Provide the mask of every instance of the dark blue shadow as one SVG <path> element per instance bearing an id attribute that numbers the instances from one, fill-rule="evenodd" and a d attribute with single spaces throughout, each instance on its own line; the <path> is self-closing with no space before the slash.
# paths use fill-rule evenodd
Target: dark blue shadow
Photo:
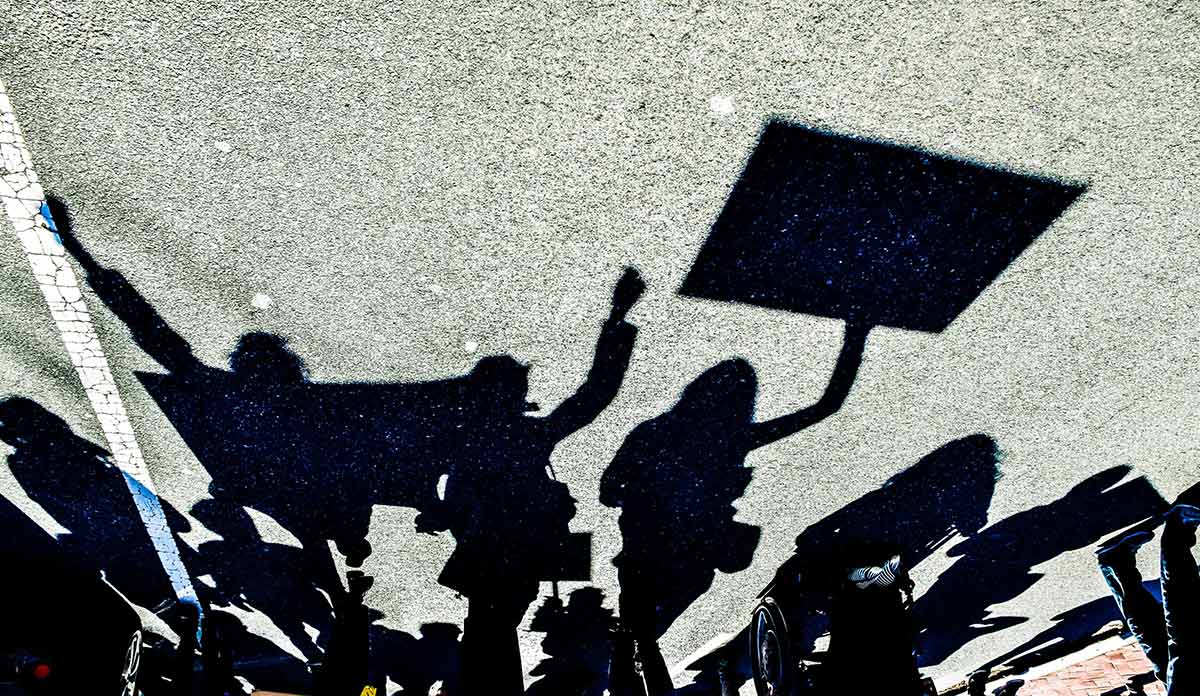
<path id="1" fill-rule="evenodd" d="M 752 304 L 770 308 L 930 332 L 941 332 L 1086 189 L 1085 185 L 1005 170 L 897 144 L 834 133 L 775 119 L 765 125 L 759 142 L 679 292 L 687 296 Z"/>

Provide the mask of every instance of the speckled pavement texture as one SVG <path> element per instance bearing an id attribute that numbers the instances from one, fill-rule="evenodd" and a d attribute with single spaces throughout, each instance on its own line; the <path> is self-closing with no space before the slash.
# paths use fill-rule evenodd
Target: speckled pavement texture
<path id="1" fill-rule="evenodd" d="M 572 528 L 594 533 L 594 584 L 616 597 L 617 513 L 596 502 L 600 475 L 629 430 L 673 405 L 684 385 L 718 360 L 742 355 L 758 370 L 758 418 L 786 413 L 819 397 L 839 348 L 842 326 L 834 320 L 680 297 L 676 293 L 768 117 L 778 116 L 844 133 L 882 138 L 1015 169 L 1088 183 L 1088 191 L 941 334 L 875 329 L 850 397 L 834 417 L 750 456 L 755 478 L 738 504 L 740 520 L 764 529 L 752 567 L 717 579 L 662 640 L 672 665 L 720 632 L 737 630 L 798 532 L 954 438 L 985 432 L 1004 453 L 990 520 L 1056 500 L 1091 474 L 1121 463 L 1148 477 L 1168 500 L 1200 478 L 1199 228 L 1200 10 L 1191 3 L 770 3 L 502 4 L 9 2 L 0 5 L 0 72 L 45 186 L 72 204 L 78 232 L 102 262 L 123 272 L 209 365 L 222 365 L 239 335 L 254 328 L 281 333 L 321 381 L 425 380 L 464 374 L 481 355 L 506 352 L 533 364 L 531 400 L 552 408 L 583 379 L 615 279 L 626 264 L 639 267 L 650 288 L 629 318 L 641 328 L 629 374 L 617 399 L 596 422 L 558 446 L 553 465 L 581 504 Z M 0 392 L 33 397 L 97 444 L 104 440 L 16 238 L 8 231 L 0 253 Z M 406 632 L 432 620 L 462 621 L 466 604 L 435 582 L 453 541 L 414 533 L 411 510 L 376 507 L 366 570 L 379 578 L 367 600 Z M 93 302 L 94 320 L 159 495 L 183 511 L 206 496 L 207 475 L 131 372 L 156 368 L 108 311 Z M 1034 568 L 1045 577 L 994 612 L 1030 620 L 970 642 L 930 672 L 957 675 L 1045 630 L 1055 615 L 1105 594 L 1087 547 Z M 47 525 L 5 470 L 0 467 L 0 491 Z M 940 553 L 917 568 L 918 589 L 954 560 Z M 523 633 L 527 661 L 536 662 L 538 634 Z M 194 519 L 193 544 L 207 538 Z"/>

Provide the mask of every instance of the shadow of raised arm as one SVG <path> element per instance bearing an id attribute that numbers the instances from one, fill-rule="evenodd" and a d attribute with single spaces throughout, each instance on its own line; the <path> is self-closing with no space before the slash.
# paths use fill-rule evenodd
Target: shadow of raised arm
<path id="1" fill-rule="evenodd" d="M 814 404 L 787 415 L 752 425 L 752 446 L 756 448 L 772 443 L 813 425 L 836 413 L 845 401 L 856 377 L 862 360 L 866 338 L 871 326 L 851 321 L 847 323 L 842 347 L 826 390 Z"/>
<path id="2" fill-rule="evenodd" d="M 64 202 L 55 197 L 49 197 L 47 203 L 64 247 L 84 271 L 87 284 L 107 307 L 128 327 L 135 342 L 144 352 L 169 371 L 178 374 L 188 374 L 206 368 L 193 354 L 189 343 L 169 326 L 163 318 L 120 272 L 103 266 L 82 245 L 74 233 L 70 214 Z"/>
<path id="3" fill-rule="evenodd" d="M 592 422 L 615 398 L 620 388 L 629 365 L 637 333 L 636 327 L 625 320 L 626 313 L 644 292 L 645 284 L 635 269 L 628 268 L 615 287 L 611 312 L 603 327 L 597 344 L 593 363 L 584 382 L 575 393 L 556 408 L 546 419 L 556 441 L 567 436 Z"/>

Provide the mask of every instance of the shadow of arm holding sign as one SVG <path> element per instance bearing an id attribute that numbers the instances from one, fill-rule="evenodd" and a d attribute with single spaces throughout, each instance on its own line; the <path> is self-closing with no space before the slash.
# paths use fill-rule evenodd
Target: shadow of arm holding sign
<path id="1" fill-rule="evenodd" d="M 794 413 L 751 425 L 751 447 L 755 448 L 767 445 L 796 433 L 821 421 L 837 412 L 841 408 L 851 389 L 862 361 L 866 338 L 870 329 L 868 325 L 850 322 L 846 327 L 843 344 L 826 390 L 817 402 Z"/>

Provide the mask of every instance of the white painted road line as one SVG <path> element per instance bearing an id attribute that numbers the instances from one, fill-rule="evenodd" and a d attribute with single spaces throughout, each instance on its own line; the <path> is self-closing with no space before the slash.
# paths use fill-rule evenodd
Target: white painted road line
<path id="1" fill-rule="evenodd" d="M 170 530 L 76 278 L 46 206 L 45 197 L 4 86 L 0 82 L 0 198 L 27 255 L 35 277 L 101 426 L 116 466 L 121 470 L 162 565 L 178 598 L 184 601 L 196 602 L 196 594 Z"/>

